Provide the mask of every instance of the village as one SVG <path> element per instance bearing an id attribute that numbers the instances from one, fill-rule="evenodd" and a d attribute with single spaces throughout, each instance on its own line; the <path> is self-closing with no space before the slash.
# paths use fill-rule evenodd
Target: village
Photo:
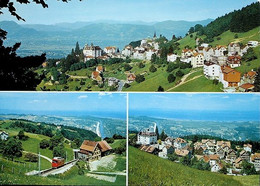
<path id="1" fill-rule="evenodd" d="M 179 137 L 175 138 L 167 137 L 163 140 L 157 138 L 158 135 L 156 131 L 158 131 L 156 124 L 155 124 L 149 128 L 144 129 L 137 134 L 137 139 L 136 144 L 138 145 L 139 149 L 148 153 L 153 154 L 161 158 L 172 160 L 173 155 L 174 157 L 174 162 L 180 163 L 181 159 L 186 159 L 186 161 L 195 161 L 195 159 L 201 163 L 207 163 L 203 165 L 209 168 L 203 170 L 209 170 L 212 172 L 220 172 L 224 173 L 228 175 L 233 175 L 237 176 L 246 175 L 242 170 L 242 163 L 245 162 L 253 164 L 255 171 L 260 171 L 260 153 L 254 152 L 252 150 L 252 144 L 243 144 L 242 148 L 239 144 L 232 148 L 231 141 L 218 141 L 214 139 L 202 139 L 195 142 L 189 141 Z"/>
<path id="2" fill-rule="evenodd" d="M 219 82 L 224 85 L 222 91 L 227 92 L 252 92 L 257 72 L 253 69 L 243 75 L 234 68 L 241 66 L 243 55 L 247 54 L 248 50 L 258 46 L 258 41 L 250 41 L 244 45 L 240 43 L 231 43 L 227 46 L 221 45 L 217 45 L 215 48 L 206 43 L 203 43 L 201 38 L 196 38 L 196 48 L 192 49 L 188 47 L 182 50 L 180 56 L 176 53 L 171 53 L 167 54 L 167 62 L 169 63 L 179 61 L 182 63 L 189 63 L 192 67 L 192 69 L 203 68 L 203 74 L 208 79 Z M 86 44 L 83 49 L 84 59 L 84 64 L 93 59 L 104 60 L 115 58 L 126 60 L 131 60 L 150 61 L 154 57 L 160 57 L 160 46 L 155 32 L 154 37 L 140 40 L 140 45 L 134 48 L 130 45 L 125 46 L 121 53 L 118 48 L 114 46 L 109 46 L 102 49 L 98 46 Z M 135 72 L 125 71 L 126 80 L 113 77 L 104 78 L 103 74 L 106 69 L 102 65 L 98 65 L 91 75 L 92 80 L 97 82 L 97 84 L 103 84 L 106 80 L 109 87 L 116 87 L 116 90 L 121 91 L 124 85 L 132 83 L 136 80 L 136 76 Z"/>

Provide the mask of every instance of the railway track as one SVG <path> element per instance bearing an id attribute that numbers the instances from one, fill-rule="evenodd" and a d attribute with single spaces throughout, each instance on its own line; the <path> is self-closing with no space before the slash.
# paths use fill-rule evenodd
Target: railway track
<path id="1" fill-rule="evenodd" d="M 74 166 L 78 160 L 76 159 L 71 161 L 70 161 L 61 166 L 57 168 L 52 168 L 41 171 L 39 175 L 45 177 L 49 175 L 53 175 L 63 173 L 65 172 Z"/>

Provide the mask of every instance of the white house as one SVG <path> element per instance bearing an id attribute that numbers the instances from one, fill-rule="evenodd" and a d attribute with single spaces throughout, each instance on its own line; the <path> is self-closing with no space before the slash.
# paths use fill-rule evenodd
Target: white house
<path id="1" fill-rule="evenodd" d="M 4 131 L 0 131 L 0 139 L 3 140 L 7 140 L 9 136 L 9 134 L 8 133 Z"/>
<path id="2" fill-rule="evenodd" d="M 108 80 L 108 86 L 114 86 L 118 84 L 119 80 L 114 77 L 109 77 Z"/>
<path id="3" fill-rule="evenodd" d="M 228 46 L 228 56 L 239 55 L 241 55 L 241 48 L 239 44 L 240 43 L 230 43 Z"/>
<path id="4" fill-rule="evenodd" d="M 95 58 L 102 56 L 103 50 L 98 46 L 94 46 L 92 43 L 89 47 L 88 43 L 87 45 L 85 45 L 83 49 L 84 59 L 85 62 L 90 59 Z"/>
<path id="5" fill-rule="evenodd" d="M 167 57 L 167 61 L 169 62 L 173 62 L 177 60 L 178 56 L 179 55 L 174 54 L 170 53 L 172 54 L 168 54 Z"/>
<path id="6" fill-rule="evenodd" d="M 223 165 L 221 163 L 218 163 L 214 164 L 211 168 L 211 172 L 217 172 L 223 168 Z"/>
<path id="7" fill-rule="evenodd" d="M 260 169 L 260 153 L 254 153 L 256 154 L 252 154 L 250 158 L 250 162 L 253 163 L 256 170 L 257 171 L 259 171 Z"/>
<path id="8" fill-rule="evenodd" d="M 177 149 L 181 149 L 187 146 L 187 144 L 186 140 L 185 140 L 181 138 L 176 138 L 174 141 L 174 147 Z"/>
<path id="9" fill-rule="evenodd" d="M 162 158 L 168 158 L 169 153 L 170 154 L 173 154 L 174 150 L 174 148 L 172 146 L 168 145 L 167 145 L 163 147 L 161 152 L 159 152 L 158 156 Z"/>
<path id="10" fill-rule="evenodd" d="M 225 56 L 225 51 L 227 51 L 227 47 L 226 46 L 222 46 L 220 45 L 216 47 L 215 50 L 215 54 L 214 55 L 218 57 L 219 56 Z"/>
<path id="11" fill-rule="evenodd" d="M 170 137 L 167 137 L 164 142 L 166 145 L 174 145 L 174 139 Z"/>
<path id="12" fill-rule="evenodd" d="M 254 47 L 258 46 L 258 43 L 260 42 L 256 41 L 249 41 L 248 44 L 250 47 Z"/>
<path id="13" fill-rule="evenodd" d="M 203 48 L 203 52 L 202 50 L 205 60 L 208 61 L 212 61 L 212 57 L 214 54 L 214 49 L 212 48 Z"/>
<path id="14" fill-rule="evenodd" d="M 145 52 L 145 57 L 147 60 L 151 60 L 153 54 L 157 54 L 157 50 L 153 49 L 149 49 L 149 50 Z"/>
<path id="15" fill-rule="evenodd" d="M 200 46 L 207 48 L 209 45 L 208 43 L 202 43 Z"/>
<path id="16" fill-rule="evenodd" d="M 130 45 L 126 45 L 128 46 L 124 46 L 126 47 L 121 51 L 122 55 L 126 57 L 130 57 L 132 55 L 133 51 L 133 47 Z"/>
<path id="17" fill-rule="evenodd" d="M 201 53 L 196 53 L 192 56 L 191 60 L 191 64 L 193 68 L 202 67 L 204 65 L 204 61 L 205 59 L 203 54 Z"/>
<path id="18" fill-rule="evenodd" d="M 107 54 L 112 54 L 116 53 L 116 49 L 118 49 L 114 46 L 109 46 L 104 48 L 104 52 Z"/>
<path id="19" fill-rule="evenodd" d="M 210 79 L 219 79 L 220 67 L 220 66 L 214 63 L 210 62 L 205 62 L 203 68 L 204 73 L 205 77 L 206 77 Z"/>
<path id="20" fill-rule="evenodd" d="M 137 144 L 147 145 L 149 144 L 153 144 L 157 143 L 157 137 L 156 133 L 152 130 L 152 131 L 149 129 L 144 129 L 144 130 L 139 132 L 137 136 Z"/>
<path id="21" fill-rule="evenodd" d="M 133 56 L 133 60 L 134 59 L 144 60 L 146 58 L 145 51 L 143 50 L 134 50 Z"/>
<path id="22" fill-rule="evenodd" d="M 244 143 L 243 148 L 246 152 L 250 152 L 251 154 L 252 149 L 252 145 L 250 144 L 245 144 Z"/>

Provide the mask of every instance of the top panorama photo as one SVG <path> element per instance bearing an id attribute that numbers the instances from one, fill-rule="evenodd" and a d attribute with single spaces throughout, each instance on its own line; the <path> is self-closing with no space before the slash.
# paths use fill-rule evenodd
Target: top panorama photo
<path id="1" fill-rule="evenodd" d="M 138 92 L 142 91 L 151 92 L 260 92 L 260 6 L 259 1 L 251 0 L 208 1 L 204 0 L 191 1 L 167 0 L 158 1 L 154 0 L 133 0 L 129 1 L 113 0 L 108 2 L 104 0 L 55 1 L 15 0 L 3 0 L 0 4 L 0 90 L 60 91 L 117 91 Z"/>

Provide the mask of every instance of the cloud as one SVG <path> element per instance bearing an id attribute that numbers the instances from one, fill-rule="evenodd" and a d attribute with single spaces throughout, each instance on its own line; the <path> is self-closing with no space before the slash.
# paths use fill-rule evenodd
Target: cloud
<path id="1" fill-rule="evenodd" d="M 85 99 L 89 96 L 85 95 L 80 95 L 82 96 L 78 96 L 78 99 Z"/>

